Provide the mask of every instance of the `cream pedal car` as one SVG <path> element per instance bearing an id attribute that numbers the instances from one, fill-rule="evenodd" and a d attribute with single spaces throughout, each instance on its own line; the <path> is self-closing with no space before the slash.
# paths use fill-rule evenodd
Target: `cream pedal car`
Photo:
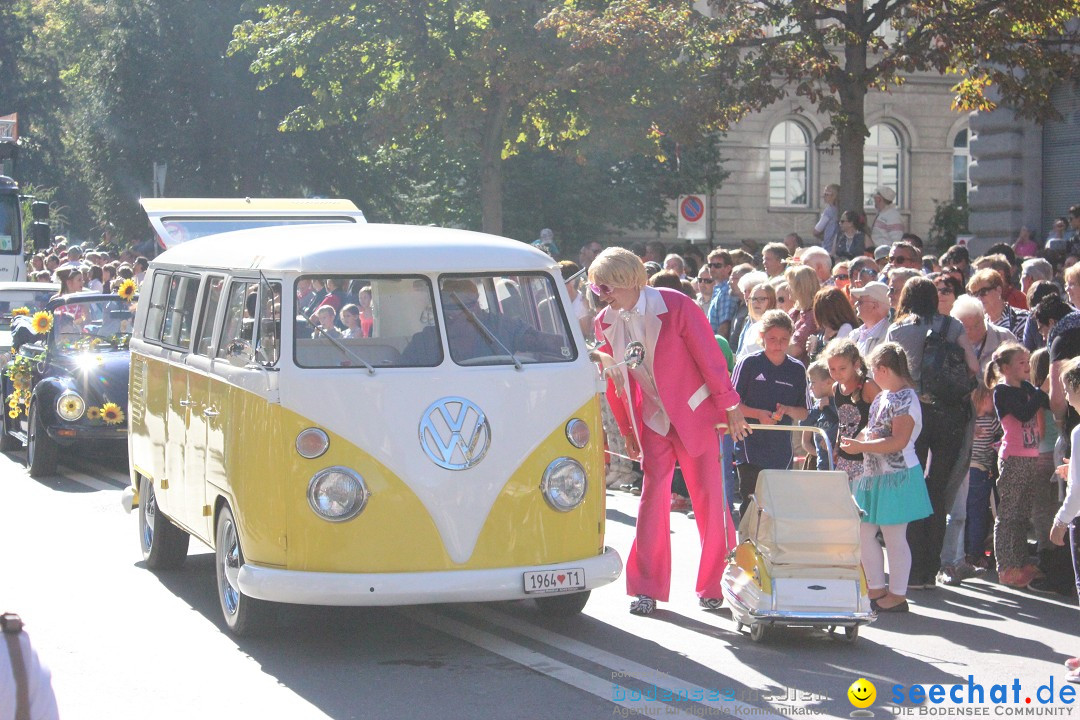
<path id="1" fill-rule="evenodd" d="M 849 643 L 857 640 L 859 627 L 875 620 L 861 567 L 860 542 L 860 510 L 851 493 L 845 471 L 763 470 L 759 476 L 756 493 L 738 527 L 739 544 L 731 555 L 723 577 L 723 593 L 739 631 L 748 626 L 753 641 L 761 643 L 775 626 L 823 627 L 831 633 L 841 626 Z M 751 425 L 752 430 L 775 429 L 798 432 L 815 429 Z"/>

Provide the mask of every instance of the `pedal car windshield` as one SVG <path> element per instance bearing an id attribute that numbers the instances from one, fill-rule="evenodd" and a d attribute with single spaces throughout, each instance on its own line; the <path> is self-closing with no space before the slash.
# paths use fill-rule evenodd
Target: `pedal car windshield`
<path id="1" fill-rule="evenodd" d="M 51 309 L 30 317 L 36 330 L 42 330 L 50 321 L 52 327 L 48 329 L 50 350 L 63 355 L 93 352 L 127 351 L 135 308 L 132 303 L 117 296 L 96 296 L 85 299 L 70 295 L 59 303 L 50 304 Z"/>

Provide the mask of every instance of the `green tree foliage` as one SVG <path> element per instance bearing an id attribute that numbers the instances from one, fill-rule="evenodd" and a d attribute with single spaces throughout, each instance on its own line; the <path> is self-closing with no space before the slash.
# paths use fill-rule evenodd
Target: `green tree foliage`
<path id="1" fill-rule="evenodd" d="M 261 22 L 246 22 L 237 29 L 234 51 L 255 50 L 253 69 L 268 83 L 294 76 L 311 92 L 311 101 L 294 109 L 285 119 L 284 128 L 318 128 L 342 124 L 356 127 L 381 148 L 390 150 L 442 142 L 451 156 L 475 158 L 484 230 L 502 232 L 503 159 L 523 146 L 554 145 L 583 133 L 573 115 L 573 92 L 559 81 L 559 45 L 535 30 L 547 3 L 502 0 L 386 2 L 356 2 L 352 0 L 296 0 L 263 8 Z"/>
<path id="2" fill-rule="evenodd" d="M 695 16 L 684 0 L 624 0 L 616 5 L 589 0 L 567 0 L 543 22 L 569 41 L 582 58 L 593 62 L 599 48 L 609 64 L 670 62 L 670 47 L 681 48 L 680 60 L 723 88 L 707 90 L 696 103 L 714 127 L 723 127 L 738 116 L 790 95 L 800 96 L 830 117 L 831 127 L 822 140 L 834 139 L 840 150 L 842 206 L 861 207 L 863 145 L 867 132 L 864 112 L 866 93 L 898 87 L 913 72 L 933 72 L 955 77 L 955 108 L 964 110 L 993 108 L 999 102 L 1016 109 L 1023 115 L 1039 118 L 1051 113 L 1049 91 L 1056 83 L 1080 77 L 1075 18 L 1080 15 L 1080 0 L 846 0 L 710 0 L 714 17 Z M 742 100 L 733 102 L 728 91 L 736 91 Z"/>
<path id="3" fill-rule="evenodd" d="M 359 2 L 352 0 L 290 0 L 262 9 L 262 19 L 238 26 L 232 51 L 254 53 L 252 68 L 266 85 L 297 78 L 311 96 L 284 118 L 283 129 L 353 128 L 385 157 L 441 157 L 438 169 L 454 169 L 449 178 L 434 174 L 407 184 L 421 206 L 408 209 L 412 219 L 435 208 L 428 200 L 447 195 L 462 204 L 456 219 L 470 226 L 478 205 L 481 229 L 531 239 L 543 225 L 558 225 L 538 207 L 564 213 L 567 205 L 547 198 L 569 199 L 571 185 L 592 196 L 593 219 L 570 223 L 576 234 L 612 224 L 654 226 L 665 173 L 655 171 L 665 160 L 654 115 L 678 116 L 678 80 L 689 76 L 675 61 L 678 51 L 662 66 L 627 62 L 615 70 L 568 55 L 566 43 L 536 24 L 558 3 L 548 0 L 418 0 L 409 3 Z M 639 189 L 652 197 L 631 209 L 623 199 Z M 684 133 L 679 139 L 714 150 L 699 134 Z M 588 180 L 601 183 L 587 191 Z"/>

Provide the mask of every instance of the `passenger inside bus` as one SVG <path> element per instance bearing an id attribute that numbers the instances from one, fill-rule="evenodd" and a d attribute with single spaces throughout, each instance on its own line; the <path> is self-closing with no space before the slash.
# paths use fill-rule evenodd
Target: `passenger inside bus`
<path id="1" fill-rule="evenodd" d="M 513 361 L 507 356 L 522 352 L 535 352 L 568 360 L 571 352 L 566 338 L 561 334 L 541 332 L 518 320 L 481 308 L 478 288 L 474 281 L 467 279 L 449 279 L 441 282 L 441 298 L 448 342 L 452 359 L 456 362 L 466 364 L 482 358 L 496 358 L 506 362 Z M 438 329 L 433 326 L 424 328 L 413 336 L 401 356 L 409 364 L 430 364 L 440 357 Z"/>

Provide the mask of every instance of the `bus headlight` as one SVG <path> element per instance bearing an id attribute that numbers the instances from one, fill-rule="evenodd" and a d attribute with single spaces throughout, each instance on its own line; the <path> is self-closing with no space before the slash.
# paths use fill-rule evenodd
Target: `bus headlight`
<path id="1" fill-rule="evenodd" d="M 370 495 L 362 478 L 350 469 L 342 467 L 331 467 L 320 471 L 313 476 L 309 484 L 308 499 L 313 511 L 323 519 L 334 522 L 341 522 L 353 518 L 363 510 Z"/>
<path id="2" fill-rule="evenodd" d="M 554 509 L 561 512 L 567 512 L 578 506 L 584 499 L 587 488 L 587 478 L 586 473 L 582 465 L 574 459 L 566 457 L 562 457 L 555 460 L 546 468 L 541 481 L 540 488 L 547 503 Z"/>
<path id="3" fill-rule="evenodd" d="M 85 411 L 85 403 L 82 397 L 78 393 L 69 390 L 64 392 L 58 397 L 56 405 L 57 412 L 60 417 L 65 420 L 71 422 L 75 421 L 82 417 Z"/>
<path id="4" fill-rule="evenodd" d="M 577 448 L 583 448 L 588 444 L 591 434 L 588 424 L 584 421 L 575 417 L 567 423 L 565 430 L 568 441 Z"/>

